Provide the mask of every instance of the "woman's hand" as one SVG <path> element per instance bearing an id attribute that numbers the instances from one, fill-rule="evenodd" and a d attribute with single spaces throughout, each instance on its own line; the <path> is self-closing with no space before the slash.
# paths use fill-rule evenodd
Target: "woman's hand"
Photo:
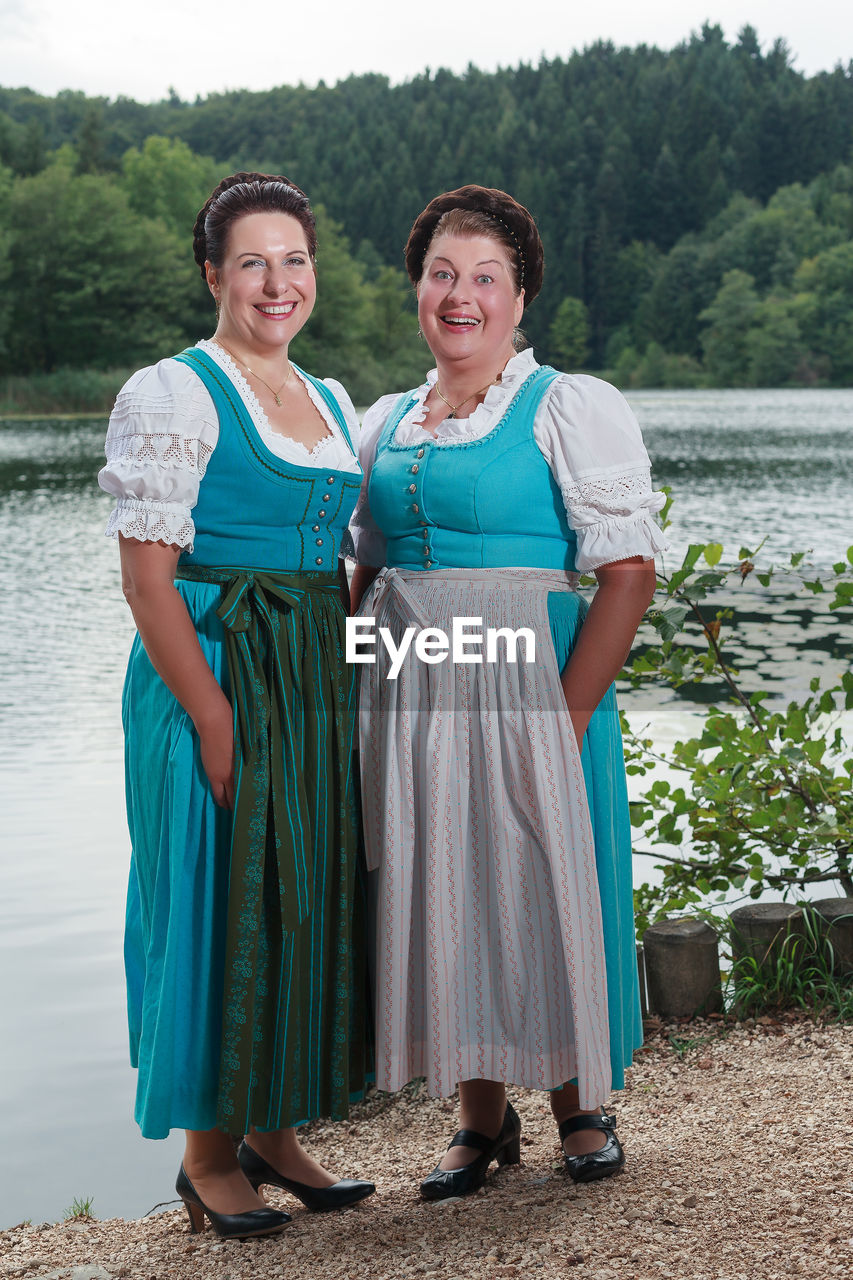
<path id="1" fill-rule="evenodd" d="M 201 759 L 215 802 L 222 807 L 234 809 L 234 733 L 232 708 L 227 698 L 220 692 L 220 697 L 211 714 L 204 722 L 195 724 L 199 735 Z"/>
<path id="2" fill-rule="evenodd" d="M 367 566 L 357 565 L 354 570 L 350 587 L 350 612 L 354 617 L 366 592 L 380 572 L 378 568 Z"/>
<path id="3" fill-rule="evenodd" d="M 562 687 L 580 748 L 594 710 L 626 661 L 639 624 L 653 595 L 656 581 L 654 562 L 633 558 L 603 566 L 594 572 L 599 585 L 581 629 L 577 643 L 561 676 Z"/>
<path id="4" fill-rule="evenodd" d="M 233 716 L 230 703 L 215 677 L 200 647 L 196 631 L 183 599 L 174 586 L 174 577 L 181 548 L 155 543 L 144 543 L 120 536 L 123 589 L 144 646 L 154 668 L 193 721 L 200 740 L 202 761 L 216 804 L 233 808 L 234 788 Z"/>

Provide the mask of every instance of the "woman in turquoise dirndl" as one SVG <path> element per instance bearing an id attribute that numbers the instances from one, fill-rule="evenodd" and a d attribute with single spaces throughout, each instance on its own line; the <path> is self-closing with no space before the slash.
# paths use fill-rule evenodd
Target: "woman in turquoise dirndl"
<path id="1" fill-rule="evenodd" d="M 357 418 L 341 385 L 318 381 L 288 361 L 288 344 L 307 320 L 315 301 L 315 225 L 307 198 L 285 178 L 242 172 L 220 182 L 196 220 L 193 250 L 219 311 L 215 337 L 134 375 L 119 394 L 110 422 L 101 485 L 118 499 L 107 531 L 120 539 L 123 585 L 137 625 L 124 691 L 127 805 L 132 848 L 125 949 L 132 1062 L 138 1067 L 136 1118 L 145 1137 L 162 1138 L 175 1126 L 188 1132 L 177 1188 L 196 1231 L 207 1216 L 220 1236 L 242 1237 L 279 1232 L 290 1215 L 266 1205 L 257 1190 L 263 1183 L 285 1188 L 315 1211 L 351 1204 L 375 1190 L 371 1182 L 336 1179 L 309 1156 L 296 1141 L 295 1125 L 316 1116 L 342 1117 L 365 1084 L 363 894 L 353 770 L 354 684 L 344 657 L 345 606 L 338 557 L 362 478 L 354 447 Z M 246 1135 L 236 1155 L 231 1135 Z"/>
<path id="2" fill-rule="evenodd" d="M 516 325 L 541 286 L 544 251 L 529 211 L 501 191 L 471 186 L 435 198 L 415 222 L 406 249 L 407 269 L 418 294 L 419 325 L 437 363 L 421 388 L 381 399 L 365 416 L 360 450 L 365 479 L 352 526 L 358 563 L 352 587 L 364 628 L 375 619 L 375 662 L 361 666 L 361 773 L 368 866 L 378 872 L 377 1085 L 392 1090 L 421 1075 L 434 1096 L 460 1090 L 461 1128 L 420 1191 L 428 1200 L 463 1195 L 481 1186 L 490 1163 L 520 1159 L 520 1120 L 506 1099 L 505 1082 L 549 1090 L 568 1171 L 578 1182 L 609 1176 L 625 1161 L 605 1103 L 642 1040 L 633 923 L 630 831 L 623 755 L 613 688 L 655 584 L 654 555 L 665 545 L 653 517 L 664 497 L 652 491 L 647 457 L 635 418 L 617 390 L 596 378 L 562 374 L 515 350 Z M 589 609 L 576 591 L 578 572 L 595 572 L 599 586 Z M 408 653 L 393 677 L 379 628 Z M 455 626 L 476 637 L 449 653 Z M 506 632 L 520 633 L 513 660 Z"/>

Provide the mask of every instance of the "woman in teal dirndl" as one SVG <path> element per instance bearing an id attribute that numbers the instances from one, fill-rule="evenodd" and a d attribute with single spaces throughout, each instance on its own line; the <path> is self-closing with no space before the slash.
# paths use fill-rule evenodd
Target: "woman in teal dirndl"
<path id="1" fill-rule="evenodd" d="M 579 1182 L 619 1172 L 624 1156 L 605 1104 L 641 1041 L 631 879 L 631 841 L 623 754 L 613 687 L 655 585 L 654 556 L 665 544 L 653 517 L 664 501 L 651 487 L 649 462 L 635 417 L 618 391 L 599 379 L 538 365 L 530 349 L 516 349 L 516 326 L 541 287 L 545 254 L 530 212 L 503 191 L 470 185 L 434 198 L 416 219 L 406 249 L 406 267 L 417 292 L 420 326 L 436 365 L 419 388 L 383 397 L 365 414 L 360 447 L 365 480 L 352 527 L 358 556 L 352 596 L 405 657 L 393 675 L 383 645 L 361 676 L 361 771 L 368 866 L 377 870 L 377 1085 L 392 1090 L 421 1075 L 434 1096 L 460 1092 L 461 1128 L 420 1191 L 429 1200 L 466 1195 L 482 1185 L 491 1162 L 514 1163 L 520 1158 L 520 1121 L 506 1097 L 505 1083 L 548 1090 L 568 1173 Z M 579 573 L 595 573 L 599 588 L 589 609 L 577 590 Z M 449 652 L 450 636 L 460 622 L 474 639 Z M 498 637 L 490 658 L 487 631 Z"/>
<path id="2" fill-rule="evenodd" d="M 127 808 L 132 849 L 125 945 L 131 1056 L 138 1071 L 136 1118 L 145 1137 L 162 1138 L 175 1126 L 188 1132 L 177 1188 L 196 1231 L 207 1216 L 219 1235 L 242 1237 L 278 1232 L 290 1215 L 266 1205 L 257 1190 L 263 1183 L 285 1188 L 315 1211 L 351 1204 L 375 1190 L 371 1182 L 337 1179 L 309 1156 L 296 1140 L 295 1125 L 317 1116 L 342 1117 L 364 1087 L 366 1070 L 364 911 L 353 765 L 354 685 L 344 658 L 345 589 L 337 560 L 361 481 L 353 406 L 339 383 L 318 381 L 288 361 L 288 345 L 309 317 L 316 297 L 314 221 L 307 198 L 285 178 L 242 172 L 220 182 L 195 221 L 194 254 L 218 307 L 214 338 L 135 374 L 120 392 L 110 422 L 101 485 L 117 499 L 107 532 L 119 536 L 124 590 L 137 626 L 124 691 Z M 235 1155 L 232 1134 L 246 1135 Z"/>

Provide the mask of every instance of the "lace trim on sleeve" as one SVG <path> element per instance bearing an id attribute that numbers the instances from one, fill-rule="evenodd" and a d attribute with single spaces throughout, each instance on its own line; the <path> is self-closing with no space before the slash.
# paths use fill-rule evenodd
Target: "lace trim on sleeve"
<path id="1" fill-rule="evenodd" d="M 560 480 L 560 488 L 572 527 L 576 529 L 597 523 L 604 518 L 627 517 L 656 512 L 664 506 L 665 494 L 651 490 L 648 467 L 643 465 L 618 475 L 600 476 L 578 482 L 565 478 Z"/>
<path id="2" fill-rule="evenodd" d="M 124 431 L 112 431 L 108 438 L 108 463 L 129 462 L 143 463 L 166 469 L 175 468 L 203 478 L 213 447 L 198 439 L 185 436 L 179 432 L 143 432 L 130 429 Z"/>
<path id="3" fill-rule="evenodd" d="M 142 500 L 125 500 L 118 502 L 111 514 L 105 531 L 106 536 L 117 537 L 120 532 L 125 537 L 144 542 L 160 542 L 192 551 L 195 528 L 187 508 Z"/>

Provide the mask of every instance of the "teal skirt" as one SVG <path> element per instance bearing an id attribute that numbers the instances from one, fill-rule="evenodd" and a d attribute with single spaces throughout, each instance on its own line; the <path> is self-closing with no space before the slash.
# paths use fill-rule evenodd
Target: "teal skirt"
<path id="1" fill-rule="evenodd" d="M 593 832 L 605 951 L 612 1078 L 613 1089 L 623 1089 L 625 1068 L 631 1065 L 633 1054 L 643 1041 L 634 919 L 631 831 L 622 740 L 614 686 L 610 687 L 593 714 L 582 745 L 581 759 Z M 559 668 L 562 672 L 575 645 L 588 606 L 578 594 L 551 593 L 548 598 L 549 623 Z"/>
<path id="2" fill-rule="evenodd" d="M 251 1126 L 275 1130 L 319 1116 L 344 1117 L 351 1100 L 363 1093 L 368 1065 L 364 924 L 364 880 L 353 767 L 354 681 L 343 659 L 344 609 L 333 591 L 305 590 L 305 576 L 287 585 L 290 604 L 273 610 L 268 645 L 243 682 L 250 686 L 258 673 L 280 690 L 272 708 L 274 761 L 264 777 L 280 780 L 261 808 L 256 793 L 248 825 L 212 800 L 193 723 L 152 667 L 138 636 L 131 651 L 123 697 L 128 821 L 132 846 L 125 943 L 131 1061 L 139 1069 L 135 1115 L 144 1137 L 163 1138 L 174 1128 L 244 1132 Z M 229 665 L 222 615 L 227 589 L 220 581 L 180 581 L 175 584 L 185 602 L 204 654 L 218 682 L 230 696 L 235 668 Z M 249 779 L 239 732 L 235 774 L 239 788 L 257 791 L 257 771 Z M 273 820 L 274 798 L 280 807 L 282 788 L 290 803 L 286 814 Z M 235 718 L 253 731 L 244 705 Z"/>

